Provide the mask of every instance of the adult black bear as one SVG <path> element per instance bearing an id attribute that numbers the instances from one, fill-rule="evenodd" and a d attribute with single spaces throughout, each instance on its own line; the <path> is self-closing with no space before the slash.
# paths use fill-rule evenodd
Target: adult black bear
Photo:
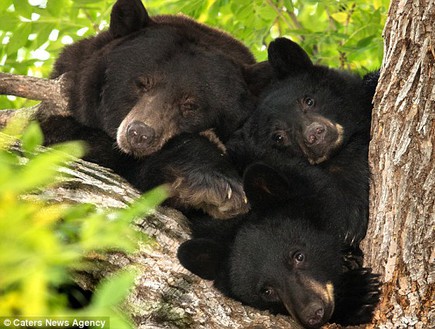
<path id="1" fill-rule="evenodd" d="M 141 156 L 149 155 L 158 150 L 171 138 L 183 132 L 196 133 L 212 128 L 223 142 L 244 121 L 254 107 L 254 98 L 248 89 L 244 74 L 249 75 L 249 65 L 255 63 L 253 56 L 244 45 L 224 32 L 203 25 L 183 16 L 166 15 L 150 17 L 140 0 L 118 0 L 112 10 L 109 30 L 66 47 L 55 64 L 52 78 L 68 71 L 72 83 L 69 90 L 69 107 L 73 118 L 83 125 L 102 130 L 117 142 L 119 148 L 126 153 Z"/>
<path id="2" fill-rule="evenodd" d="M 369 269 L 359 268 L 351 270 L 343 270 L 342 241 L 336 236 L 336 228 L 331 224 L 330 211 L 331 205 L 327 197 L 320 198 L 310 190 L 310 178 L 296 170 L 282 175 L 270 167 L 260 164 L 254 164 L 247 169 L 244 178 L 244 187 L 253 209 L 247 214 L 229 221 L 222 221 L 209 218 L 199 218 L 191 221 L 193 239 L 183 243 L 178 249 L 178 258 L 187 269 L 205 279 L 214 280 L 214 285 L 225 294 L 248 305 L 278 313 L 289 313 L 306 328 L 318 328 L 329 320 L 345 325 L 369 322 L 379 299 L 379 283 L 377 277 Z"/>
<path id="3" fill-rule="evenodd" d="M 368 74 L 363 80 L 357 75 L 314 64 L 300 46 L 286 38 L 278 38 L 270 44 L 268 50 L 269 56 L 268 60 L 278 79 L 269 86 L 261 96 L 260 104 L 254 113 L 226 145 L 230 156 L 241 172 L 251 163 L 259 161 L 270 164 L 284 170 L 288 167 L 294 166 L 313 177 L 310 188 L 320 197 L 330 194 L 334 196 L 330 200 L 335 211 L 330 220 L 338 221 L 337 234 L 350 245 L 357 246 L 364 237 L 367 229 L 368 218 L 369 182 L 368 151 L 372 103 L 377 81 L 377 74 Z"/>
<path id="4" fill-rule="evenodd" d="M 259 88 L 257 72 L 268 72 L 267 65 L 254 65 L 253 56 L 245 46 L 225 33 L 198 23 L 186 17 L 168 15 L 149 17 L 140 0 L 118 0 L 112 10 L 109 30 L 66 47 L 55 64 L 52 78 L 67 72 L 71 81 L 69 89 L 69 103 L 70 117 L 45 117 L 43 108 L 38 114 L 47 145 L 67 140 L 78 139 L 88 141 L 89 149 L 86 159 L 114 169 L 141 190 L 146 190 L 163 183 L 170 183 L 174 204 L 187 205 L 202 209 L 217 217 L 230 217 L 248 209 L 238 173 L 232 169 L 222 174 L 210 172 L 216 165 L 201 165 L 202 153 L 208 157 L 207 149 L 216 146 L 197 133 L 211 129 L 221 142 L 225 142 L 234 131 L 239 128 L 255 107 L 256 96 L 251 92 Z M 212 150 L 216 157 L 220 158 L 221 150 Z M 204 150 L 191 144 L 206 144 Z M 114 148 L 115 142 L 122 153 Z M 192 147 L 185 151 L 187 143 Z"/>

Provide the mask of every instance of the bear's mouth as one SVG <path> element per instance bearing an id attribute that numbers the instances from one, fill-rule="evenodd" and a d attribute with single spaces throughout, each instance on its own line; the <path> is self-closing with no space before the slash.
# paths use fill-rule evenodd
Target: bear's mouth
<path id="1" fill-rule="evenodd" d="M 154 144 L 149 144 L 145 147 L 132 147 L 132 146 L 125 138 L 121 138 L 123 139 L 117 140 L 117 144 L 120 150 L 125 153 L 133 156 L 137 158 L 143 158 L 147 156 L 149 156 L 162 149 L 162 148 L 166 141 L 159 139 L 157 141 L 162 143 Z"/>

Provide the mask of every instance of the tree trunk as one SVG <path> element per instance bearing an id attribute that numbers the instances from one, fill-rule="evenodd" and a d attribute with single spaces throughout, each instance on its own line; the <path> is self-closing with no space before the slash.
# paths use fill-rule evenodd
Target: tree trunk
<path id="1" fill-rule="evenodd" d="M 385 44 L 385 52 L 381 77 L 374 100 L 375 104 L 372 121 L 372 139 L 369 153 L 372 175 L 370 212 L 371 216 L 370 225 L 364 245 L 366 260 L 373 267 L 375 272 L 382 273 L 383 289 L 383 296 L 374 321 L 374 327 L 391 328 L 435 328 L 435 251 L 434 247 L 435 207 L 435 121 L 435 0 L 414 0 L 412 1 L 392 1 L 388 19 L 384 30 Z"/>

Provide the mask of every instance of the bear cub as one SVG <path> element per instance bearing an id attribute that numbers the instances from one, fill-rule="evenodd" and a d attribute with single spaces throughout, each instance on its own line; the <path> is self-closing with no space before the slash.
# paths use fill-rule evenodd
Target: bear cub
<path id="1" fill-rule="evenodd" d="M 285 171 L 287 167 L 295 166 L 313 177 L 311 181 L 312 187 L 319 196 L 330 194 L 336 196 L 331 200 L 337 212 L 330 216 L 336 222 L 337 234 L 350 245 L 357 247 L 365 235 L 368 223 L 369 177 L 368 155 L 372 102 L 378 78 L 377 73 L 368 74 L 363 79 L 352 73 L 313 64 L 307 54 L 299 45 L 285 38 L 278 38 L 268 46 L 268 60 L 274 71 L 277 78 L 263 92 L 257 109 L 240 130 L 236 132 L 227 145 L 228 152 L 233 162 L 238 168 L 240 173 L 251 163 L 259 161 L 273 165 Z"/>
<path id="2" fill-rule="evenodd" d="M 205 279 L 213 280 L 215 287 L 228 296 L 240 301 L 247 305 L 277 313 L 289 314 L 306 328 L 318 328 L 329 321 L 344 325 L 365 323 L 369 322 L 379 299 L 379 277 L 366 268 L 343 270 L 343 262 L 342 243 L 328 223 L 330 219 L 328 211 L 330 207 L 329 201 L 325 198 L 319 200 L 307 186 L 306 178 L 295 171 L 289 175 L 280 173 L 274 169 L 263 164 L 252 164 L 246 171 L 244 177 L 244 187 L 252 208 L 249 213 L 229 221 L 222 221 L 210 218 L 192 218 L 190 222 L 193 237 L 179 246 L 178 257 L 182 265 L 195 274 Z"/>

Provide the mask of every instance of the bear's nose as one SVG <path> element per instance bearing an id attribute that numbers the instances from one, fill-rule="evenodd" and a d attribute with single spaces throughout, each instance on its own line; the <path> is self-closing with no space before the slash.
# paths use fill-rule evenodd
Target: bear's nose
<path id="1" fill-rule="evenodd" d="M 323 324 L 325 321 L 324 317 L 325 313 L 323 306 L 318 303 L 313 303 L 309 305 L 307 312 L 307 316 L 306 321 L 309 327 L 311 327 L 315 328 Z"/>
<path id="2" fill-rule="evenodd" d="M 308 144 L 313 145 L 322 142 L 325 136 L 327 131 L 327 127 L 323 124 L 318 122 L 313 122 L 306 128 L 305 135 L 305 139 Z"/>
<path id="3" fill-rule="evenodd" d="M 127 130 L 127 140 L 130 145 L 133 149 L 143 148 L 151 144 L 155 136 L 155 132 L 154 129 L 140 121 L 133 121 L 128 125 Z"/>

